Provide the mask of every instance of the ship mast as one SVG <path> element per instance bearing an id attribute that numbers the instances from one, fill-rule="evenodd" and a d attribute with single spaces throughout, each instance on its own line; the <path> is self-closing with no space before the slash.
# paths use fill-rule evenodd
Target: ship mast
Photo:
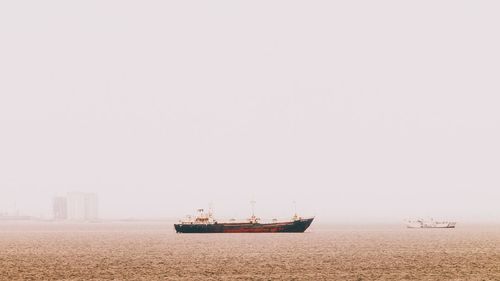
<path id="1" fill-rule="evenodd" d="M 250 219 L 251 224 L 252 223 L 256 223 L 257 222 L 257 218 L 255 216 L 255 205 L 256 201 L 252 200 L 253 201 L 250 201 L 252 208 L 252 215 Z"/>
<path id="2" fill-rule="evenodd" d="M 208 214 L 209 218 L 212 218 L 213 214 L 213 204 L 211 201 L 209 204 L 209 212 Z"/>
<path id="3" fill-rule="evenodd" d="M 255 217 L 254 209 L 256 201 L 252 200 L 253 201 L 250 201 L 252 208 L 252 217 Z"/>
<path id="4" fill-rule="evenodd" d="M 292 219 L 295 221 L 295 220 L 299 220 L 300 219 L 297 213 L 297 205 L 295 200 L 293 201 L 294 215 Z"/>

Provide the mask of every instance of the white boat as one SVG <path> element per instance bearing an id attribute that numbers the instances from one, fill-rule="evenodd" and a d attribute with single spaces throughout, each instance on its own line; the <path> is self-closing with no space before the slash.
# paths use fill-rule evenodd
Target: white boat
<path id="1" fill-rule="evenodd" d="M 436 221 L 432 218 L 428 220 L 421 219 L 413 220 L 408 220 L 406 223 L 407 228 L 455 228 L 456 224 L 456 222 L 448 221 Z"/>

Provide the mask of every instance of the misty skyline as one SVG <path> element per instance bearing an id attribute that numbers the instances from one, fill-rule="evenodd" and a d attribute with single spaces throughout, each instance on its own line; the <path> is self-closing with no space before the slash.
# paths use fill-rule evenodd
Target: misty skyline
<path id="1" fill-rule="evenodd" d="M 180 218 L 212 203 L 220 217 L 245 217 L 251 214 L 250 200 L 256 199 L 256 214 L 266 218 L 292 216 L 294 200 L 300 213 L 327 221 L 372 220 L 401 220 L 411 216 L 430 216 L 463 220 L 488 220 L 500 222 L 500 127 L 500 74 L 499 3 L 492 1 L 427 1 L 411 2 L 389 1 L 277 1 L 255 2 L 226 1 L 204 2 L 123 1 L 47 2 L 28 1 L 29 5 L 11 1 L 0 3 L 0 212 L 15 205 L 23 212 L 50 216 L 52 197 L 74 191 L 95 192 L 99 197 L 99 213 L 102 218 L 153 217 Z"/>

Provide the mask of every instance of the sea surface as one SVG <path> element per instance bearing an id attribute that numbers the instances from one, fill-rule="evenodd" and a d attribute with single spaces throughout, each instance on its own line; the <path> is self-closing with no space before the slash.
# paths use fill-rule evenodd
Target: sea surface
<path id="1" fill-rule="evenodd" d="M 74 223 L 38 222 L 0 222 L 0 280 L 355 280 L 500 280 L 500 225 L 458 225 L 458 229 L 407 229 L 400 225 L 328 225 L 315 222 L 306 233 L 260 234 L 176 234 L 171 223 L 163 222 L 134 222 Z"/>

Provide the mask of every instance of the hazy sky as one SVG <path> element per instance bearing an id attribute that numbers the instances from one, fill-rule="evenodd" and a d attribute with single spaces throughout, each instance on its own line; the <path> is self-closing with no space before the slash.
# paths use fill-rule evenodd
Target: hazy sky
<path id="1" fill-rule="evenodd" d="M 284 217 L 292 214 L 292 201 L 297 201 L 299 212 L 326 220 L 377 219 L 399 220 L 411 216 L 431 216 L 448 218 L 500 220 L 500 3 L 491 1 L 230 1 L 1 1 L 0 6 L 0 211 L 17 208 L 28 214 L 50 214 L 52 196 L 70 191 L 98 192 L 102 217 L 180 217 L 212 202 L 220 217 L 244 217 L 250 214 L 250 199 L 257 200 L 256 212 L 263 217 Z"/>

